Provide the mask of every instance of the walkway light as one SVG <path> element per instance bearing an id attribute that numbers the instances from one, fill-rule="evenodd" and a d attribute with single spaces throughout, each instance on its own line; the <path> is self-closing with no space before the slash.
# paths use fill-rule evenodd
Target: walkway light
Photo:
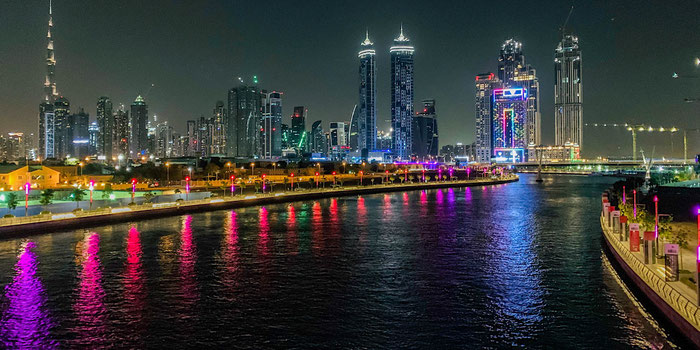
<path id="1" fill-rule="evenodd" d="M 235 191 L 235 175 L 231 175 L 230 177 L 231 185 L 231 195 L 233 198 Z"/>
<path id="2" fill-rule="evenodd" d="M 136 187 L 137 180 L 136 178 L 132 178 L 131 182 L 132 184 L 132 192 L 131 197 L 132 201 L 130 202 L 134 203 Z"/>
<path id="3" fill-rule="evenodd" d="M 31 183 L 27 182 L 25 185 L 25 218 L 28 214 L 28 200 L 31 187 Z"/>
<path id="4" fill-rule="evenodd" d="M 94 184 L 95 184 L 94 180 L 90 180 L 89 184 L 90 196 L 90 209 L 92 209 L 93 199 Z"/>

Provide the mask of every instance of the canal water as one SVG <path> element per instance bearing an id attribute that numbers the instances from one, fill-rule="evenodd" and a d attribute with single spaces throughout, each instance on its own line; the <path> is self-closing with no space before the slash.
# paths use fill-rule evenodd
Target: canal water
<path id="1" fill-rule="evenodd" d="M 621 281 L 604 255 L 598 218 L 600 193 L 612 182 L 611 178 L 555 176 L 538 185 L 530 175 L 523 175 L 520 182 L 495 186 L 392 193 L 255 207 L 166 218 L 0 241 L 0 339 L 6 347 L 116 347 L 120 348 L 169 347 L 285 348 L 289 347 L 440 348 L 517 347 L 554 348 L 669 348 L 683 344 L 663 322 L 656 322 Z"/>

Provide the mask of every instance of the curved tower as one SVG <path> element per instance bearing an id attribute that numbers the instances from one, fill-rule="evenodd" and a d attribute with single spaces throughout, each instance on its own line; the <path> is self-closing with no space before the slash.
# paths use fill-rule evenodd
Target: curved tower
<path id="1" fill-rule="evenodd" d="M 357 145 L 351 145 L 361 152 L 363 159 L 367 157 L 368 152 L 376 148 L 376 69 L 375 58 L 376 54 L 373 43 L 370 41 L 367 30 L 365 39 L 361 44 L 361 49 L 358 54 L 360 63 L 359 68 L 359 102 L 357 106 L 357 120 L 352 119 L 352 127 L 356 126 L 356 130 L 351 130 L 351 134 L 357 133 Z"/>
<path id="2" fill-rule="evenodd" d="M 401 160 L 405 160 L 409 159 L 412 152 L 412 129 L 411 131 L 413 113 L 414 83 L 413 78 L 414 62 L 413 58 L 414 52 L 414 48 L 408 38 L 404 36 L 402 25 L 399 37 L 395 38 L 390 49 L 391 59 L 391 117 L 392 137 L 391 146 L 394 157 Z"/>

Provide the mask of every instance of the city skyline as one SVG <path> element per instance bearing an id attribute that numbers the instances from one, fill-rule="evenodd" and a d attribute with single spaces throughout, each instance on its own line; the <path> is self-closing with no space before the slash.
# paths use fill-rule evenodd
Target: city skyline
<path id="1" fill-rule="evenodd" d="M 346 121 L 357 99 L 356 47 L 369 27 L 377 53 L 377 123 L 379 129 L 387 129 L 389 116 L 388 49 L 397 25 L 402 22 L 420 55 L 416 55 L 416 88 L 414 101 L 434 97 L 440 104 L 441 144 L 474 142 L 473 76 L 492 69 L 493 53 L 502 41 L 511 36 L 524 43 L 529 63 L 537 68 L 540 85 L 543 143 L 554 144 L 554 82 L 552 76 L 553 49 L 561 38 L 557 27 L 564 19 L 569 5 L 548 5 L 548 12 L 556 18 L 547 29 L 493 30 L 485 28 L 456 28 L 450 33 L 474 37 L 480 33 L 487 46 L 479 46 L 478 53 L 466 55 L 471 64 L 452 65 L 460 69 L 446 72 L 439 60 L 454 61 L 461 54 L 443 55 L 433 46 L 440 36 L 435 34 L 446 29 L 428 27 L 413 15 L 398 11 L 384 24 L 370 18 L 358 25 L 334 27 L 335 31 L 328 32 L 319 49 L 329 48 L 332 54 L 328 62 L 317 65 L 319 73 L 309 72 L 315 64 L 274 64 L 287 58 L 281 55 L 287 45 L 281 45 L 271 53 L 272 58 L 257 59 L 260 48 L 250 48 L 250 38 L 260 34 L 252 32 L 240 36 L 236 42 L 250 50 L 237 50 L 237 64 L 215 64 L 224 57 L 211 58 L 209 63 L 193 57 L 186 65 L 197 68 L 187 74 L 189 85 L 157 77 L 165 72 L 172 74 L 177 71 L 161 68 L 145 73 L 143 67 L 152 67 L 159 59 L 172 60 L 167 51 L 141 57 L 142 67 L 130 65 L 133 61 L 124 57 L 123 51 L 144 50 L 143 45 L 136 42 L 128 49 L 122 48 L 114 35 L 122 29 L 97 33 L 107 35 L 100 50 L 90 50 L 88 43 L 81 49 L 82 41 L 95 42 L 87 29 L 100 15 L 87 22 L 84 28 L 75 17 L 76 4 L 55 2 L 53 16 L 56 23 L 52 31 L 56 41 L 56 79 L 59 93 L 70 99 L 74 112 L 81 106 L 94 117 L 95 101 L 102 95 L 109 96 L 116 105 L 127 105 L 152 84 L 157 84 L 147 99 L 150 112 L 164 118 L 182 132 L 186 121 L 209 113 L 214 102 L 225 99 L 225 91 L 236 85 L 235 76 L 259 75 L 263 87 L 285 91 L 284 123 L 288 123 L 291 105 L 304 105 L 327 126 L 330 121 Z M 640 28 L 641 33 L 633 34 L 627 29 L 616 29 L 620 22 L 632 20 L 619 7 L 606 6 L 603 14 L 593 14 L 585 7 L 576 7 L 569 23 L 581 41 L 582 50 L 586 51 L 585 76 L 586 122 L 625 122 L 623 114 L 637 122 L 656 123 L 660 112 L 671 113 L 663 121 L 682 127 L 694 127 L 695 106 L 681 103 L 684 97 L 695 97 L 693 81 L 671 80 L 670 73 L 693 74 L 692 49 L 679 47 L 680 39 L 671 40 L 669 53 L 650 66 L 663 67 L 647 73 L 648 83 L 665 87 L 654 91 L 666 99 L 647 108 L 635 96 L 646 93 L 637 75 L 629 73 L 648 59 L 639 55 L 623 67 L 614 64 L 637 50 L 632 44 L 643 40 L 649 50 L 663 41 L 670 29 L 662 27 L 658 35 L 648 35 L 649 28 Z M 0 91 L 3 114 L 0 121 L 21 120 L 2 131 L 36 132 L 36 101 L 41 100 L 42 90 L 37 87 L 44 79 L 34 80 L 35 75 L 45 75 L 44 63 L 34 66 L 42 54 L 26 49 L 10 50 L 18 57 L 25 57 L 20 79 L 15 72 L 18 66 L 15 58 L 3 59 L 2 75 L 8 83 Z M 17 45 L 16 39 L 25 37 L 31 48 L 46 48 L 46 1 L 35 1 L 21 6 L 12 4 L 6 12 L 29 10 L 22 32 L 6 41 L 10 45 Z M 209 50 L 172 43 L 170 48 L 183 48 L 182 60 L 193 52 L 197 56 Z M 137 17 L 150 13 L 160 4 L 131 6 Z M 218 19 L 211 11 L 216 8 L 231 12 L 225 5 L 215 4 L 195 12 L 196 17 L 206 14 Z M 601 41 L 594 39 L 604 28 L 620 37 Z M 686 20 L 671 25 L 678 36 L 690 27 Z M 649 16 L 657 7 L 653 4 L 637 10 L 638 14 Z M 321 73 L 334 72 L 333 85 L 317 76 Z M 602 49 L 611 45 L 614 56 L 608 63 Z M 109 13 L 109 5 L 82 4 L 88 12 L 106 6 Z M 152 35 L 156 48 L 164 44 L 166 36 Z M 169 5 L 162 10 L 180 12 L 188 6 Z M 173 103 L 174 96 L 182 98 L 185 93 L 191 103 Z M 617 104 L 605 96 L 615 86 Z M 589 155 L 595 155 L 596 147 L 594 140 L 587 143 L 593 150 Z M 288 82 L 291 75 L 300 83 L 295 87 Z M 300 72 L 310 73 L 307 79 L 297 79 Z M 180 28 L 170 28 L 175 36 L 182 35 Z M 30 31 L 37 22 L 42 24 L 40 30 Z M 605 79 L 605 74 L 621 77 L 615 80 Z M 28 104 L 24 96 L 38 97 Z M 600 28 L 580 23 L 601 23 Z M 309 28 L 300 28 L 298 32 L 308 34 Z M 222 38 L 207 36 L 214 43 Z M 451 48 L 449 39 L 440 44 Z M 116 13 L 125 9 L 118 7 L 110 9 Z M 165 25 L 156 21 L 154 29 Z M 613 145 L 625 149 L 627 143 Z M 533 32 L 547 34 L 538 38 Z M 295 68 L 281 71 L 282 66 Z M 94 59 L 95 51 L 102 59 Z M 258 25 L 255 30 L 266 31 Z M 86 59 L 93 62 L 83 66 Z M 85 72 L 97 73 L 87 77 Z"/>

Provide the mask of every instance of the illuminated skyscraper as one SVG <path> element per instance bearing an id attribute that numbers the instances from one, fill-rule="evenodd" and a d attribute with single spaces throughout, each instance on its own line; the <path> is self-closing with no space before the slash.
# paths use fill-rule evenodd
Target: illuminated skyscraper
<path id="1" fill-rule="evenodd" d="M 148 109 L 144 99 L 140 94 L 131 105 L 130 134 L 129 147 L 130 157 L 135 158 L 145 155 L 148 151 L 148 131 L 147 127 L 148 121 Z"/>
<path id="2" fill-rule="evenodd" d="M 107 160 L 111 160 L 113 147 L 112 142 L 114 138 L 114 121 L 112 101 L 107 97 L 103 96 L 98 99 L 96 113 L 97 124 L 99 132 L 96 136 L 96 151 L 98 156 L 105 156 Z"/>
<path id="3" fill-rule="evenodd" d="M 537 145 L 541 144 L 541 119 L 539 91 L 539 82 L 536 74 L 536 70 L 525 62 L 525 57 L 522 50 L 522 44 L 514 39 L 509 39 L 504 42 L 499 56 L 498 77 L 505 87 L 520 87 L 524 88 L 528 91 L 527 104 L 526 128 L 527 138 L 527 144 Z"/>
<path id="4" fill-rule="evenodd" d="M 391 59 L 391 116 L 392 138 L 392 151 L 395 158 L 403 160 L 409 159 L 412 152 L 412 135 L 411 131 L 413 114 L 414 82 L 413 78 L 414 64 L 414 48 L 408 38 L 404 36 L 403 29 L 401 26 L 400 36 L 395 39 L 390 49 Z"/>
<path id="5" fill-rule="evenodd" d="M 476 161 L 482 163 L 487 163 L 491 162 L 492 152 L 491 140 L 492 136 L 491 129 L 492 119 L 492 91 L 496 88 L 500 87 L 500 80 L 496 77 L 494 73 L 484 73 L 476 76 L 475 83 L 476 89 L 475 96 L 476 130 L 476 139 L 475 144 L 476 152 Z"/>
<path id="6" fill-rule="evenodd" d="M 521 162 L 526 161 L 526 152 L 528 144 L 527 122 L 528 100 L 528 92 L 525 88 L 519 87 L 514 88 L 502 88 L 494 89 L 491 95 L 492 115 L 492 137 L 491 142 L 493 155 L 496 161 Z"/>
<path id="7" fill-rule="evenodd" d="M 359 77 L 360 81 L 359 90 L 359 102 L 356 108 L 357 120 L 353 116 L 353 120 L 351 124 L 355 124 L 356 128 L 351 127 L 350 131 L 354 143 L 355 137 L 354 133 L 357 133 L 357 144 L 351 144 L 351 147 L 354 147 L 361 152 L 363 158 L 366 158 L 367 152 L 376 149 L 376 77 L 375 52 L 373 44 L 370 40 L 367 31 L 365 40 L 361 43 L 361 49 L 358 54 L 360 62 L 359 69 Z"/>
<path id="8" fill-rule="evenodd" d="M 122 104 L 119 109 L 114 114 L 114 126 L 113 153 L 112 161 L 118 160 L 119 156 L 127 157 L 129 152 L 129 141 L 130 137 L 129 118 L 129 112 L 125 110 L 124 106 Z"/>
<path id="9" fill-rule="evenodd" d="M 417 113 L 413 118 L 413 128 L 412 132 L 413 138 L 413 152 L 421 160 L 438 156 L 438 145 L 439 141 L 438 134 L 438 128 L 435 107 L 435 99 L 430 99 L 428 100 L 423 100 L 423 107 L 422 111 Z"/>
<path id="10" fill-rule="evenodd" d="M 228 95 L 228 119 L 225 124 L 226 136 L 226 147 L 228 156 L 241 157 L 251 157 L 259 153 L 260 149 L 260 144 L 259 140 L 261 123 L 261 94 L 256 85 L 249 86 L 243 85 L 230 89 Z M 257 79 L 253 82 L 257 85 Z"/>
<path id="11" fill-rule="evenodd" d="M 68 99 L 62 96 L 55 99 L 53 108 L 54 136 L 53 134 L 54 146 L 54 153 L 56 158 L 60 159 L 64 158 L 71 153 L 73 149 L 72 144 L 72 133 L 70 121 L 70 103 Z"/>
<path id="12" fill-rule="evenodd" d="M 282 99 L 282 93 L 274 91 L 270 92 L 263 91 L 262 114 L 262 125 L 261 129 L 262 153 L 263 158 L 270 159 L 282 155 Z"/>
<path id="13" fill-rule="evenodd" d="M 582 91 L 581 51 L 578 44 L 578 38 L 572 34 L 564 34 L 562 39 L 555 51 L 555 87 L 554 91 L 555 95 L 555 144 L 560 146 L 568 144 L 582 146 Z"/>
<path id="14" fill-rule="evenodd" d="M 226 109 L 223 101 L 217 101 L 215 107 L 213 111 L 213 122 L 211 134 L 211 147 L 210 153 L 220 155 L 226 153 L 225 147 L 226 143 L 225 122 L 227 110 Z"/>
<path id="15" fill-rule="evenodd" d="M 328 152 L 326 139 L 321 120 L 318 120 L 313 123 L 311 128 L 310 139 L 311 140 L 310 144 L 311 152 L 314 153 L 321 153 L 325 154 Z"/>
<path id="16" fill-rule="evenodd" d="M 52 34 L 53 23 L 52 16 L 52 7 L 50 1 L 47 37 L 47 51 L 46 62 L 47 68 L 44 85 L 44 99 L 40 105 L 40 109 L 38 118 L 39 122 L 39 149 L 40 157 L 44 159 L 56 157 L 55 122 L 54 103 L 58 96 L 55 80 L 55 70 L 56 62 L 54 54 L 54 44 Z"/>
<path id="17" fill-rule="evenodd" d="M 292 148 L 296 149 L 300 152 L 304 152 L 306 149 L 306 143 L 308 142 L 306 139 L 306 119 L 308 111 L 304 106 L 296 106 L 292 115 L 291 120 L 291 136 Z"/>

